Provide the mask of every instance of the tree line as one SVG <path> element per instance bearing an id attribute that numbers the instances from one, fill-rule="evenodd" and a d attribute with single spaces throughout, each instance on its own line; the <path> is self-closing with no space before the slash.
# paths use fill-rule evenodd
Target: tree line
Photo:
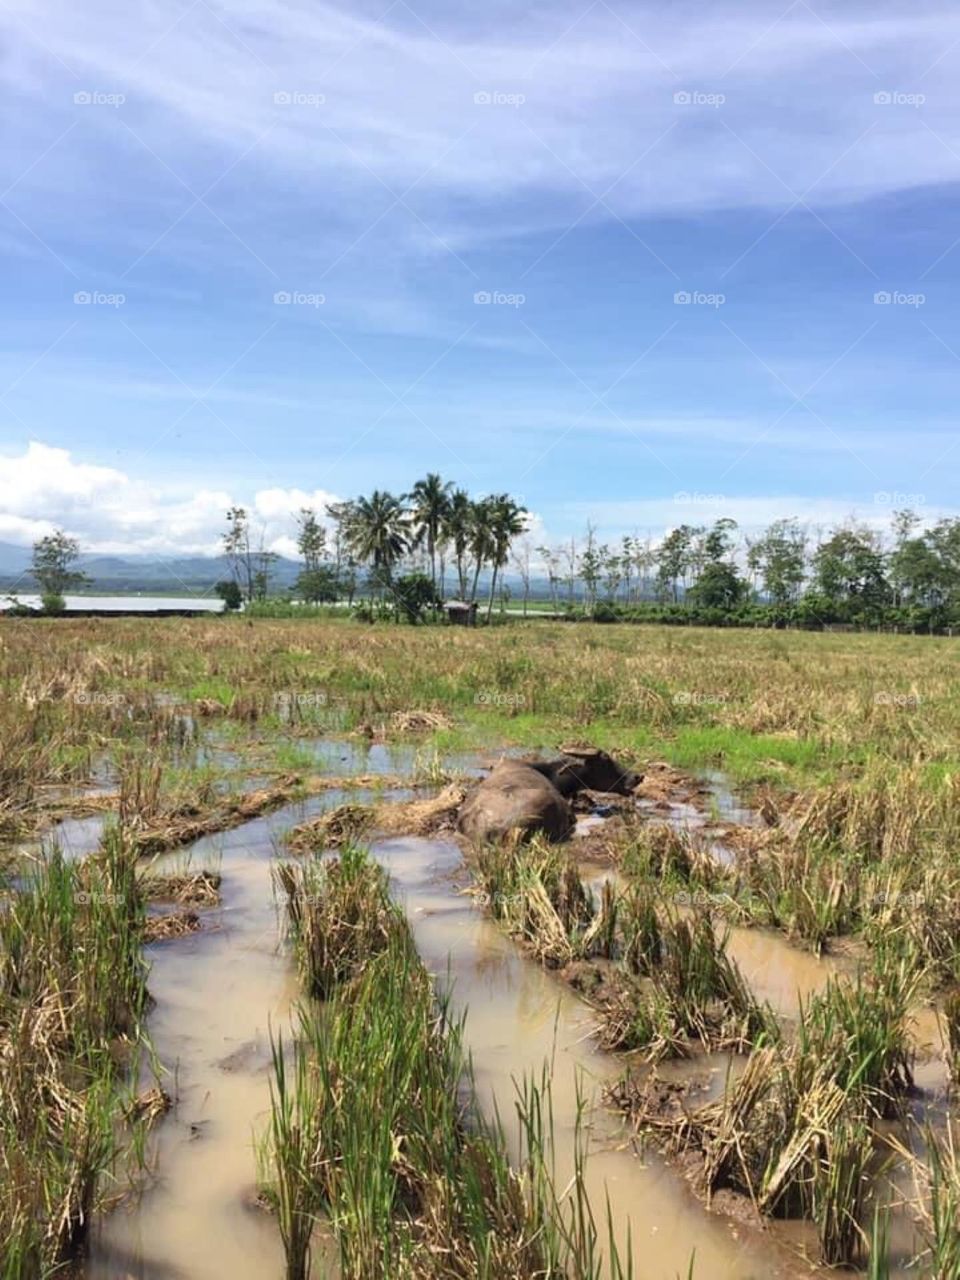
<path id="1" fill-rule="evenodd" d="M 463 602 L 477 603 L 482 574 L 487 573 L 486 615 L 489 619 L 514 540 L 526 530 L 528 511 L 507 492 L 475 498 L 436 473 L 429 473 L 402 496 L 376 489 L 370 495 L 327 505 L 322 516 L 315 508 L 302 508 L 297 515 L 297 547 L 302 563 L 293 594 L 308 605 L 345 600 L 352 606 L 361 588 L 373 595 L 382 608 L 402 613 L 413 621 L 441 604 L 451 586 Z M 277 557 L 260 546 L 255 551 L 248 512 L 239 507 L 229 510 L 223 544 L 233 577 L 217 586 L 229 606 L 268 598 L 271 569 Z"/>
<path id="2" fill-rule="evenodd" d="M 518 591 L 524 613 L 533 600 L 548 601 L 556 613 L 602 621 L 625 620 L 728 625 L 816 626 L 831 624 L 938 631 L 960 625 L 960 518 L 942 518 L 926 527 L 915 510 L 894 510 L 886 533 L 852 519 L 826 530 L 811 530 L 794 518 L 780 518 L 758 533 L 743 533 L 732 518 L 722 517 L 708 525 L 680 524 L 658 539 L 626 535 L 616 543 L 600 542 L 593 528 L 560 544 L 536 544 L 525 507 L 506 492 L 477 498 L 431 472 L 401 496 L 380 490 L 318 510 L 303 507 L 296 519 L 300 570 L 290 595 L 308 606 L 343 601 L 355 608 L 418 620 L 433 615 L 449 593 L 470 604 L 484 598 L 487 621 L 499 597 L 501 606 Z M 246 508 L 230 508 L 222 545 L 231 576 L 216 586 L 229 608 L 269 600 L 277 555 L 265 549 L 263 531 L 256 537 Z M 34 543 L 32 573 L 42 592 L 47 613 L 61 610 L 63 592 L 88 585 L 88 578 L 75 566 L 80 552 L 76 540 L 58 530 Z"/>
<path id="3" fill-rule="evenodd" d="M 706 526 L 681 524 L 657 541 L 626 536 L 617 545 L 601 544 L 590 527 L 582 540 L 559 546 L 538 548 L 554 606 L 603 620 L 621 618 L 710 624 L 889 627 L 917 630 L 942 630 L 960 624 L 960 518 L 942 518 L 926 529 L 916 511 L 894 510 L 887 533 L 852 519 L 827 530 L 812 531 L 795 518 L 779 518 L 761 532 L 742 536 L 735 521 L 725 516 Z"/>

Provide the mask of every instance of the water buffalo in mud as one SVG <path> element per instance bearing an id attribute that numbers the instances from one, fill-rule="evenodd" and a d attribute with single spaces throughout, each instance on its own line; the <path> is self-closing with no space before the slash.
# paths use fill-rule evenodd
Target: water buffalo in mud
<path id="1" fill-rule="evenodd" d="M 467 798 L 460 811 L 458 825 L 460 831 L 474 841 L 490 841 L 513 835 L 522 838 L 541 833 L 551 840 L 563 840 L 571 834 L 576 823 L 571 798 L 583 790 L 628 795 L 642 782 L 642 775 L 623 768 L 606 753 L 595 748 L 564 748 L 560 759 L 548 761 L 502 760 Z"/>

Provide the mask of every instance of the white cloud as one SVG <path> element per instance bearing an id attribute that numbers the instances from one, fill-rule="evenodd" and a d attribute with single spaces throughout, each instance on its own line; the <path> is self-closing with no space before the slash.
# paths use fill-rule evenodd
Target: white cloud
<path id="1" fill-rule="evenodd" d="M 94 502 L 110 500 L 127 486 L 127 477 L 115 469 L 73 462 L 67 450 L 31 441 L 22 457 L 0 458 L 0 509 L 5 515 L 40 519 L 53 517 L 66 518 L 75 510 L 86 508 Z"/>
<path id="2" fill-rule="evenodd" d="M 0 539 L 24 546 L 60 526 L 79 539 L 85 551 L 120 554 L 140 553 L 166 556 L 182 554 L 217 554 L 228 508 L 244 502 L 250 510 L 256 539 L 262 535 L 266 546 L 285 555 L 295 555 L 295 515 L 303 505 L 321 509 L 338 496 L 321 490 L 264 488 L 250 496 L 202 486 L 191 493 L 171 486 L 156 486 L 113 469 L 75 460 L 68 450 L 31 441 L 22 455 L 0 455 Z"/>
<path id="3" fill-rule="evenodd" d="M 74 459 L 67 450 L 32 441 L 20 456 L 0 455 L 0 540 L 26 546 L 58 526 L 79 539 L 84 551 L 117 554 L 150 554 L 163 557 L 219 553 L 227 508 L 239 503 L 248 507 L 256 541 L 285 557 L 296 558 L 296 515 L 303 506 L 314 507 L 322 516 L 325 506 L 339 496 L 326 490 L 274 487 L 247 493 L 201 487 L 191 492 L 148 484 L 143 479 Z M 850 500 L 802 495 L 741 496 L 703 485 L 641 500 L 541 503 L 531 509 L 526 541 L 534 547 L 582 535 L 589 521 L 602 541 L 617 541 L 625 533 L 648 535 L 656 542 L 665 531 L 682 523 L 706 525 L 723 516 L 732 516 L 746 533 L 789 515 L 814 529 L 838 524 L 854 516 L 876 528 L 887 529 L 894 508 L 914 506 L 928 524 L 943 515 L 959 515 L 957 509 L 932 505 L 923 494 L 888 489 Z"/>
<path id="4" fill-rule="evenodd" d="M 318 489 L 308 492 L 298 488 L 288 489 L 273 488 L 257 492 L 255 500 L 255 510 L 258 516 L 265 521 L 287 520 L 295 518 L 301 509 L 312 508 L 322 517 L 327 505 L 339 500 L 337 496 L 330 492 Z"/>

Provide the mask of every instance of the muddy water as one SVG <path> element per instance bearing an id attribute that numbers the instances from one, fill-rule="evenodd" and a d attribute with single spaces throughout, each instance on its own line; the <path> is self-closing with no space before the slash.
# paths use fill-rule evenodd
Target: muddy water
<path id="1" fill-rule="evenodd" d="M 618 1229 L 618 1247 L 626 1258 L 628 1223 L 637 1280 L 668 1280 L 687 1276 L 692 1256 L 695 1260 L 694 1276 L 711 1280 L 749 1280 L 798 1274 L 797 1263 L 766 1238 L 747 1230 L 741 1235 L 720 1217 L 706 1213 L 676 1172 L 650 1152 L 637 1155 L 621 1122 L 601 1105 L 602 1086 L 618 1078 L 620 1063 L 592 1047 L 590 1012 L 565 986 L 527 958 L 449 882 L 460 861 L 460 852 L 452 843 L 415 839 L 396 839 L 377 844 L 375 854 L 388 867 L 409 912 L 421 956 L 441 982 L 451 982 L 455 1009 L 467 1011 L 465 1031 L 483 1104 L 498 1110 L 516 1150 L 517 1128 L 514 1107 L 516 1085 L 525 1074 L 539 1077 L 545 1062 L 551 1062 L 558 1184 L 565 1186 L 573 1170 L 572 1148 L 577 1107 L 577 1081 L 593 1106 L 590 1113 L 591 1151 L 587 1166 L 587 1188 L 600 1224 L 605 1221 L 607 1197 Z"/>
<path id="2" fill-rule="evenodd" d="M 334 792 L 197 843 L 189 852 L 195 866 L 215 859 L 222 873 L 223 907 L 209 915 L 207 932 L 151 948 L 151 991 L 157 1002 L 149 1027 L 160 1058 L 173 1072 L 163 1080 L 177 1106 L 156 1128 L 154 1151 L 156 1178 L 136 1204 L 121 1208 L 95 1225 L 86 1280 L 280 1280 L 284 1262 L 275 1220 L 251 1205 L 256 1175 L 254 1136 L 263 1132 L 269 1115 L 270 1027 L 288 1029 L 291 1002 L 297 995 L 288 957 L 278 945 L 278 924 L 269 871 L 277 836 L 287 827 L 343 799 Z M 567 988 L 527 958 L 456 889 L 461 852 L 449 842 L 402 838 L 375 846 L 409 912 L 421 954 L 441 982 L 451 981 L 455 1007 L 467 1012 L 465 1032 L 483 1105 L 497 1108 L 516 1150 L 515 1083 L 551 1063 L 558 1183 L 565 1186 L 571 1170 L 578 1081 L 592 1103 L 588 1189 L 603 1232 L 607 1196 L 624 1254 L 629 1223 L 636 1280 L 670 1280 L 686 1276 L 693 1255 L 697 1280 L 747 1280 L 812 1273 L 776 1242 L 778 1231 L 739 1230 L 702 1208 L 677 1172 L 650 1151 L 638 1156 L 619 1120 L 600 1105 L 601 1088 L 619 1074 L 618 1061 L 592 1047 L 589 1011 Z M 795 1014 L 797 998 L 822 987 L 831 965 L 790 947 L 775 935 L 738 929 L 730 946 L 758 994 L 788 1016 Z M 723 1063 L 714 1063 L 715 1089 L 722 1084 Z M 322 1262 L 314 1274 L 333 1274 Z"/>
<path id="3" fill-rule="evenodd" d="M 157 1002 L 149 1026 L 159 1056 L 171 1072 L 163 1081 L 177 1104 L 154 1132 L 155 1177 L 137 1202 L 120 1208 L 94 1225 L 86 1280 L 279 1280 L 284 1268 L 276 1221 L 251 1205 L 256 1175 L 254 1135 L 263 1132 L 269 1112 L 270 1027 L 286 1028 L 296 989 L 288 958 L 278 944 L 278 925 L 269 872 L 278 833 L 340 798 L 334 794 L 199 842 L 190 851 L 194 866 L 216 859 L 222 872 L 223 907 L 209 915 L 205 932 L 151 948 L 150 989 Z M 603 1084 L 617 1077 L 618 1063 L 591 1047 L 587 1010 L 565 987 L 528 960 L 459 893 L 451 877 L 461 858 L 453 844 L 413 839 L 387 841 L 375 847 L 407 905 L 423 957 L 441 981 L 452 981 L 455 1005 L 468 1010 L 466 1032 L 484 1105 L 496 1105 L 515 1144 L 515 1081 L 553 1061 L 553 1097 L 560 1183 L 571 1171 L 577 1078 L 595 1102 Z M 706 1214 L 677 1175 L 654 1157 L 635 1154 L 619 1121 L 598 1105 L 592 1113 L 588 1189 L 602 1221 L 608 1195 L 623 1249 L 629 1220 L 637 1280 L 670 1280 L 685 1275 L 695 1249 L 697 1278 L 741 1280 L 792 1274 L 765 1240 L 751 1236 L 739 1241 L 723 1219 Z"/>
<path id="4" fill-rule="evenodd" d="M 288 1030 L 291 1003 L 298 994 L 288 955 L 281 948 L 270 866 L 281 831 L 343 798 L 333 792 L 322 800 L 292 807 L 197 843 L 189 850 L 193 867 L 216 861 L 222 874 L 222 907 L 206 914 L 204 932 L 147 948 L 152 965 L 148 986 L 157 1003 L 148 1023 L 155 1048 L 168 1073 L 161 1082 L 175 1100 L 174 1109 L 157 1125 L 152 1152 L 157 1176 L 136 1203 L 116 1210 L 94 1226 L 87 1280 L 277 1280 L 283 1275 L 283 1255 L 275 1220 L 252 1204 L 256 1180 L 255 1135 L 263 1133 L 269 1114 L 270 1028 Z M 183 850 L 170 857 L 183 867 Z"/>

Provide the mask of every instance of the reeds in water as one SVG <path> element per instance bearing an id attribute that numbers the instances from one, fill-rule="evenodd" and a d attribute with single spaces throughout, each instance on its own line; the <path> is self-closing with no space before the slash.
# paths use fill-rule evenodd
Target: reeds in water
<path id="1" fill-rule="evenodd" d="M 312 892 L 301 904 L 297 936 L 316 939 L 327 929 L 336 938 L 335 955 L 351 955 L 351 964 L 322 965 L 325 974 L 339 976 L 324 985 L 325 1003 L 302 1006 L 295 1040 L 286 1053 L 280 1041 L 275 1043 L 271 1134 L 264 1152 L 264 1168 L 279 1215 L 290 1280 L 309 1275 L 312 1236 L 319 1218 L 329 1223 L 344 1279 L 525 1280 L 556 1277 L 590 1280 L 599 1275 L 602 1254 L 581 1186 L 570 1211 L 549 1177 L 543 1091 L 529 1086 L 519 1102 L 525 1151 L 517 1169 L 511 1167 L 500 1125 L 488 1123 L 478 1108 L 460 1024 L 437 993 L 417 955 L 404 916 L 389 902 L 385 875 L 357 849 L 346 866 L 332 863 L 323 871 L 324 906 Z M 382 944 L 366 951 L 358 933 L 340 930 L 338 904 L 351 901 L 362 884 L 367 908 L 383 925 Z M 613 1252 L 613 1276 L 624 1275 Z"/>
<path id="2" fill-rule="evenodd" d="M 3 1242 L 5 1280 L 27 1280 L 52 1273 L 80 1245 L 93 1209 L 98 1176 L 113 1164 L 121 1139 L 119 1122 L 125 1106 L 123 1064 L 138 1039 L 146 1001 L 145 970 L 140 948 L 143 914 L 132 853 L 116 830 L 108 832 L 101 855 L 81 864 L 69 864 L 56 852 L 41 862 L 0 911 L 0 1238 Z"/>
<path id="3" fill-rule="evenodd" d="M 718 933 L 713 916 L 700 908 L 689 915 L 657 911 L 653 898 L 635 889 L 628 894 L 623 919 L 621 979 L 612 981 L 610 995 L 599 1003 L 603 1017 L 601 1039 L 607 1047 L 627 1050 L 642 1049 L 650 1060 L 687 1054 L 692 1041 L 706 1047 L 739 1051 L 757 1044 L 779 1041 L 780 1026 L 772 1010 L 755 999 L 736 963 L 728 956 L 726 934 Z"/>
<path id="4" fill-rule="evenodd" d="M 389 899 L 386 876 L 381 867 L 358 846 L 346 845 L 333 860 L 280 863 L 275 869 L 275 879 L 285 897 L 301 982 L 307 994 L 324 1000 L 387 946 L 398 925 L 398 911 Z"/>
<path id="5" fill-rule="evenodd" d="M 889 960 L 867 978 L 853 983 L 835 979 L 803 1008 L 796 1040 L 766 1045 L 752 1052 L 740 1077 L 729 1080 L 722 1099 L 687 1114 L 666 1111 L 654 1087 L 620 1095 L 642 1124 L 661 1131 L 674 1148 L 700 1151 L 706 1194 L 725 1186 L 749 1196 L 761 1213 L 810 1217 L 817 1224 L 822 1260 L 830 1265 L 858 1265 L 868 1245 L 863 1223 L 868 1188 L 877 1166 L 877 1120 L 896 1113 L 911 1080 L 911 1053 L 906 1026 L 908 1005 L 916 988 L 917 973 L 909 964 L 895 965 Z"/>

